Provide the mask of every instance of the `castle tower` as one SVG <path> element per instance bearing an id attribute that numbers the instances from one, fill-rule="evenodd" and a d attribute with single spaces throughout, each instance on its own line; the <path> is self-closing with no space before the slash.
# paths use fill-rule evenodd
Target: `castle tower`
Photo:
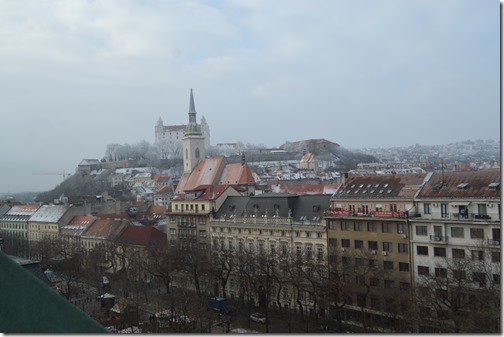
<path id="1" fill-rule="evenodd" d="M 155 143 L 156 145 L 160 145 L 162 141 L 162 136 L 164 127 L 163 124 L 161 117 L 159 117 L 158 121 L 155 127 Z"/>
<path id="2" fill-rule="evenodd" d="M 183 150 L 184 173 L 191 173 L 194 168 L 200 160 L 205 158 L 205 138 L 202 132 L 201 127 L 196 121 L 196 114 L 193 96 L 192 87 L 190 93 L 189 114 L 189 121 L 184 132 L 184 136 L 182 140 Z"/>

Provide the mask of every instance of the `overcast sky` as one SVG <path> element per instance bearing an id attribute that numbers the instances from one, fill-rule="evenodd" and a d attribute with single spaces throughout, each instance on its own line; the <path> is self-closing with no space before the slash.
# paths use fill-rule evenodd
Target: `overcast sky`
<path id="1" fill-rule="evenodd" d="M 184 124 L 188 121 L 189 92 L 193 88 L 198 122 L 203 115 L 211 128 L 211 144 L 237 141 L 276 147 L 286 142 L 322 137 L 346 148 L 381 147 L 444 144 L 470 139 L 500 139 L 499 80 L 500 45 L 499 1 L 427 0 L 422 1 L 286 0 L 172 1 L 150 0 L 56 1 L 0 0 L 0 161 L 0 192 L 43 191 L 51 189 L 63 179 L 57 175 L 33 175 L 37 173 L 72 173 L 83 158 L 103 158 L 108 143 L 134 144 L 142 140 L 154 143 L 154 125 L 160 116 L 166 124 Z"/>

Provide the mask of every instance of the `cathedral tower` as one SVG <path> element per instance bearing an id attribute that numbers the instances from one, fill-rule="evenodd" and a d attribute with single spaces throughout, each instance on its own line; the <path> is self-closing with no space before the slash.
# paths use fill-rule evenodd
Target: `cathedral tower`
<path id="1" fill-rule="evenodd" d="M 184 132 L 184 136 L 182 140 L 183 150 L 184 173 L 190 173 L 201 159 L 205 159 L 205 138 L 203 135 L 201 127 L 196 121 L 196 114 L 194 102 L 192 88 L 190 92 L 189 113 L 189 122 L 186 127 Z"/>

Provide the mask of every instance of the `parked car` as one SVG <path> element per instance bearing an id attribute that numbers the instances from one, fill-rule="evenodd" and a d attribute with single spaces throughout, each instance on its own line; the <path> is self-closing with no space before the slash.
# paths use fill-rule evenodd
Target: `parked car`
<path id="1" fill-rule="evenodd" d="M 266 323 L 266 319 L 265 315 L 264 315 L 260 313 L 253 313 L 250 317 L 251 320 L 255 322 L 262 323 Z"/>

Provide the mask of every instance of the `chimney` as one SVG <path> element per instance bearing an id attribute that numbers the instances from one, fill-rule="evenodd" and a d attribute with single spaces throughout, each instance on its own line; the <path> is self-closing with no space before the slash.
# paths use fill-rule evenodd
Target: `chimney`
<path id="1" fill-rule="evenodd" d="M 241 159 L 241 163 L 243 167 L 244 166 L 246 162 L 245 158 L 245 154 L 242 153 Z"/>
<path id="2" fill-rule="evenodd" d="M 345 185 L 348 179 L 348 172 L 341 172 L 340 175 L 340 183 L 343 185 Z"/>

